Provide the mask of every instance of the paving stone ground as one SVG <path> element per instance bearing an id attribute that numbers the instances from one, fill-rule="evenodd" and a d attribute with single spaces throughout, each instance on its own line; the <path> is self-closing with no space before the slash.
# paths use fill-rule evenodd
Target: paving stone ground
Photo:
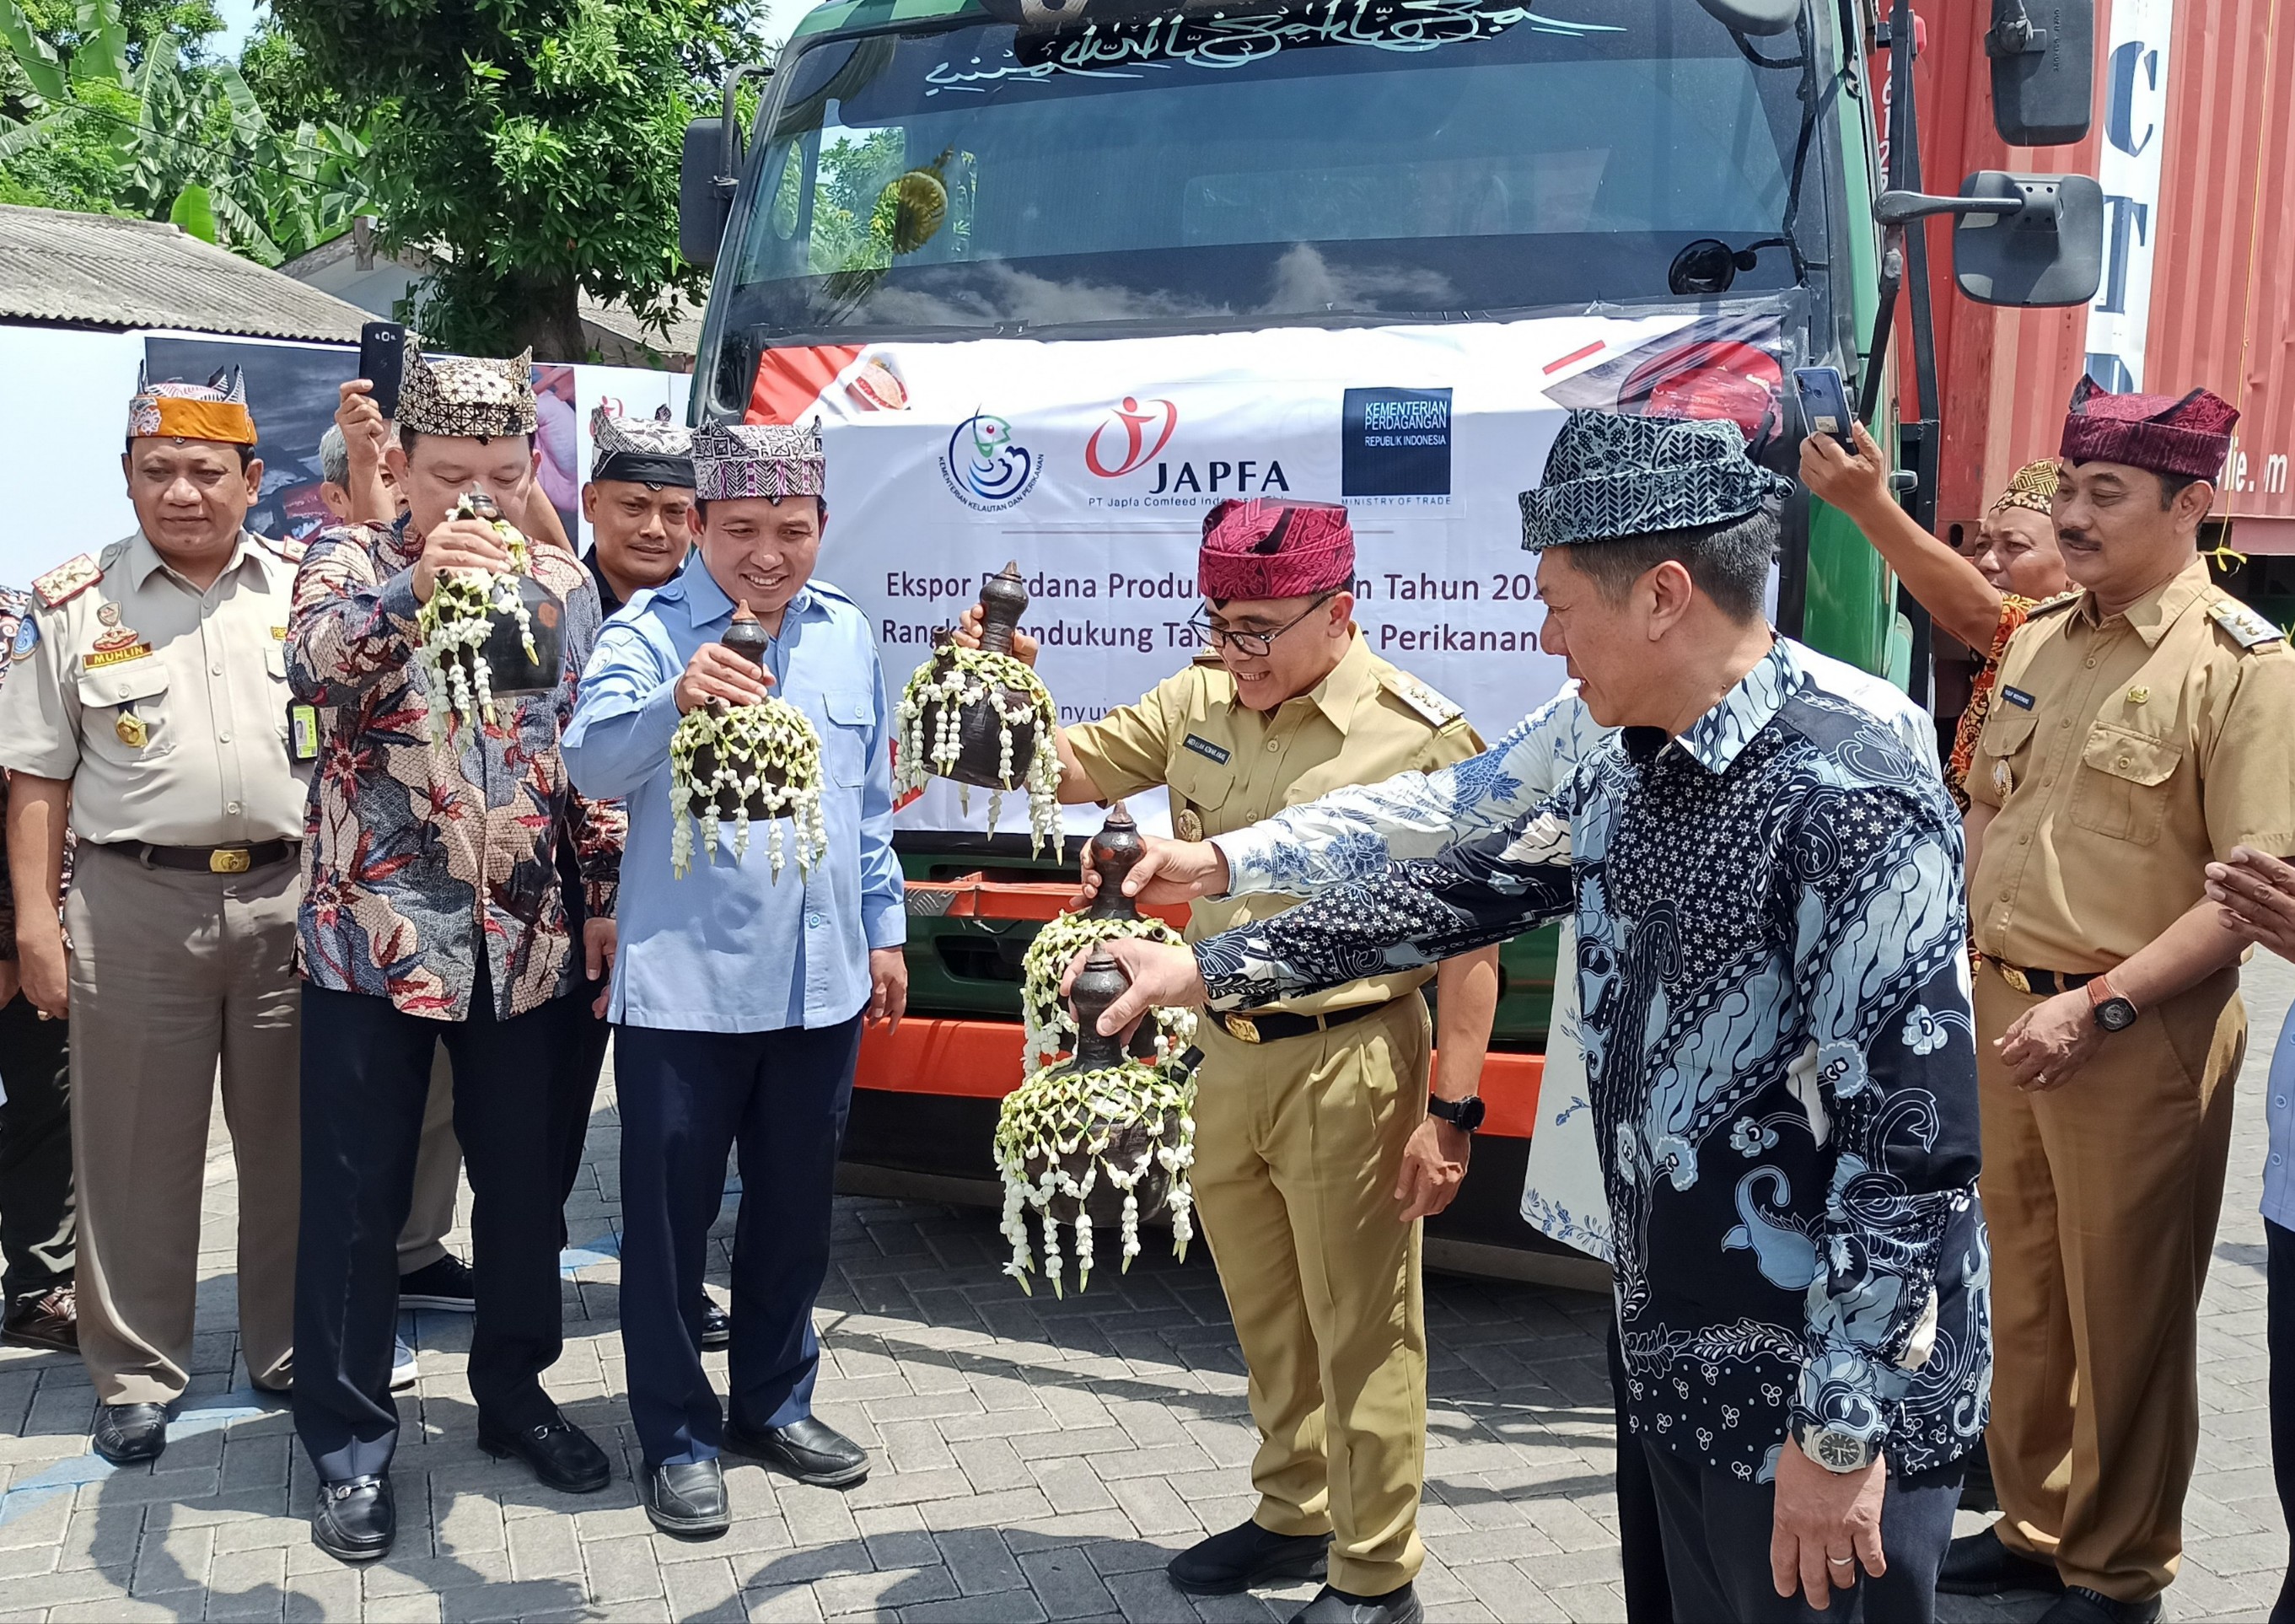
<path id="1" fill-rule="evenodd" d="M 1065 1301 L 1024 1296 L 1000 1272 L 993 1213 L 856 1197 L 837 1203 L 835 1266 L 821 1306 L 820 1413 L 876 1452 L 873 1476 L 848 1495 L 800 1488 L 743 1463 L 728 1473 L 738 1522 L 722 1541 L 683 1545 L 652 1533 L 628 1481 L 636 1451 L 624 1402 L 617 1314 L 617 1123 L 608 1087 L 592 1125 L 589 1167 L 571 1209 L 565 1303 L 568 1344 L 550 1385 L 570 1416 L 621 1456 L 625 1470 L 604 1494 L 560 1497 L 476 1449 L 460 1316 L 408 1315 L 423 1366 L 395 1471 L 402 1530 L 396 1555 L 360 1571 L 334 1563 L 307 1539 L 312 1475 L 284 1414 L 247 1388 L 232 1327 L 235 1173 L 219 1122 L 210 1149 L 195 1379 L 158 1467 L 113 1472 L 86 1449 L 93 1396 L 75 1359 L 0 1351 L 0 1619 L 461 1620 L 576 1619 L 1028 1620 L 1120 1619 L 1137 1624 L 1247 1624 L 1289 1617 L 1311 1589 L 1191 1603 L 1159 1571 L 1172 1551 L 1250 1514 L 1245 1378 L 1216 1278 L 1205 1258 L 1148 1258 Z M 1427 1280 L 1432 1391 L 1421 1591 L 1439 1620 L 1609 1620 L 1622 1617 L 1602 1339 L 1605 1299 L 1510 1284 L 1438 1277 Z M 2262 1065 L 2295 986 L 2288 967 L 2266 958 L 2248 974 L 2256 1029 L 2201 1335 L 2204 1430 L 2183 1575 L 2168 1599 L 2175 1619 L 2262 1617 L 2289 1548 L 2272 1487 L 2266 1432 L 2264 1254 L 2259 1218 Z M 1951 1620 L 2023 1620 L 2039 1606 L 1947 1602 Z"/>

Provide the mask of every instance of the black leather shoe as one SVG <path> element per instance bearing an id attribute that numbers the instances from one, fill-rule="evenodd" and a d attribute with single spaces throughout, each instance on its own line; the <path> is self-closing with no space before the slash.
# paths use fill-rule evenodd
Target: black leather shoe
<path id="1" fill-rule="evenodd" d="M 154 1403 L 132 1403 L 102 1406 L 93 1430 L 93 1445 L 97 1454 L 115 1465 L 124 1466 L 151 1461 L 159 1457 L 166 1448 L 167 1420 L 167 1407 Z"/>
<path id="2" fill-rule="evenodd" d="M 2040 1616 L 2039 1624 L 2152 1624 L 2161 1617 L 2162 1604 L 2158 1595 L 2140 1602 L 2119 1601 L 2084 1587 L 2068 1587 L 2062 1596 Z"/>
<path id="3" fill-rule="evenodd" d="M 395 1539 L 395 1500 L 388 1478 L 370 1475 L 340 1481 L 320 1483 L 312 1523 L 312 1540 L 320 1549 L 345 1563 L 363 1563 L 388 1555 Z"/>
<path id="4" fill-rule="evenodd" d="M 1184 1592 L 1199 1595 L 1232 1595 L 1255 1587 L 1325 1579 L 1332 1535 L 1283 1536 L 1250 1522 L 1209 1537 L 1178 1555 L 1167 1565 L 1167 1574 L 1175 1587 Z"/>
<path id="5" fill-rule="evenodd" d="M 722 1468 L 717 1459 L 699 1462 L 658 1465 L 650 1469 L 641 1492 L 646 1512 L 655 1527 L 672 1536 L 690 1539 L 712 1538 L 724 1534 L 730 1527 L 730 1509 Z"/>
<path id="6" fill-rule="evenodd" d="M 2020 1591 L 2057 1594 L 2064 1588 L 2054 1565 L 2034 1561 L 2008 1550 L 1999 1539 L 1995 1524 L 1975 1534 L 1951 1540 L 1936 1587 L 1940 1592 L 1951 1595 L 1988 1595 Z"/>
<path id="7" fill-rule="evenodd" d="M 548 1422 L 519 1428 L 497 1425 L 481 1417 L 478 1440 L 480 1449 L 496 1458 L 516 1457 L 527 1462 L 544 1485 L 568 1493 L 590 1493 L 604 1489 L 611 1478 L 610 1462 L 605 1453 L 578 1428 L 553 1411 Z"/>
<path id="8" fill-rule="evenodd" d="M 1327 1584 L 1309 1604 L 1291 1618 L 1290 1624 L 1420 1624 L 1425 1612 L 1410 1584 L 1379 1596 L 1367 1597 L 1343 1592 Z"/>
<path id="9" fill-rule="evenodd" d="M 718 1350 L 729 1347 L 731 1337 L 731 1319 L 726 1310 L 705 1293 L 702 1313 L 699 1345 L 703 1350 Z"/>
<path id="10" fill-rule="evenodd" d="M 729 1423 L 723 1445 L 733 1452 L 763 1461 L 770 1468 L 808 1485 L 838 1489 L 853 1487 L 868 1478 L 870 1460 L 862 1448 L 816 1418 L 811 1416 L 782 1427 L 751 1429 Z"/>

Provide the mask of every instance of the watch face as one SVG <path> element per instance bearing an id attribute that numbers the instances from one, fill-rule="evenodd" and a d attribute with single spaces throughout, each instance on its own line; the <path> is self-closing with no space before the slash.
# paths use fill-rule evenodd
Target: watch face
<path id="1" fill-rule="evenodd" d="M 1851 1434 L 1828 1430 L 1812 1432 L 1809 1439 L 1812 1458 L 1830 1471 L 1840 1473 L 1859 1470 L 1868 1464 L 1870 1457 L 1869 1445 Z"/>
<path id="2" fill-rule="evenodd" d="M 2111 998 L 2096 1006 L 2095 1015 L 2098 1023 L 2105 1031 L 2116 1032 L 2126 1029 L 2134 1024 L 2137 1017 L 2137 1012 L 2133 1004 L 2124 998 Z"/>
<path id="3" fill-rule="evenodd" d="M 1437 1100 L 1430 1102 L 1430 1111 L 1440 1119 L 1446 1120 L 1463 1131 L 1473 1133 L 1481 1126 L 1486 1113 L 1485 1102 L 1478 1096 L 1472 1096 L 1459 1101 L 1450 1102 Z"/>

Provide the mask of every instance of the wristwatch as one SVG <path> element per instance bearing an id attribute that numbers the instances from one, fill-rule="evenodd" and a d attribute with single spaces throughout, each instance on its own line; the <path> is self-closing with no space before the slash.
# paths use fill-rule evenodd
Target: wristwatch
<path id="1" fill-rule="evenodd" d="M 2099 1027 L 2107 1033 L 2123 1031 L 2134 1024 L 2139 1012 L 2132 1002 L 2111 989 L 2106 975 L 2098 975 L 2086 983 L 2093 1017 Z"/>
<path id="2" fill-rule="evenodd" d="M 1809 1458 L 1832 1473 L 1844 1474 L 1866 1470 L 1875 1457 L 1876 1449 L 1871 1440 L 1833 1428 L 1810 1425 L 1798 1419 L 1792 1424 L 1792 1432 L 1797 1445 Z"/>
<path id="3" fill-rule="evenodd" d="M 1486 1113 L 1485 1102 L 1478 1096 L 1470 1096 L 1454 1102 L 1430 1098 L 1428 1107 L 1429 1114 L 1471 1135 L 1482 1124 Z"/>

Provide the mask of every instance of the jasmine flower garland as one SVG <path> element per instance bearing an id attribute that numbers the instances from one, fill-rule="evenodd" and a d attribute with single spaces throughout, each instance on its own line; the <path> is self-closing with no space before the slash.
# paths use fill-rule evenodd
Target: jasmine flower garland
<path id="1" fill-rule="evenodd" d="M 1175 1256 L 1183 1258 L 1192 1236 L 1193 1081 L 1187 1074 L 1128 1061 L 1117 1066 L 1082 1071 L 1060 1068 L 1037 1073 L 1003 1100 L 994 1151 L 1006 1191 L 1000 1231 L 1012 1243 L 1013 1255 L 1003 1269 L 1032 1293 L 1031 1215 L 1037 1220 L 1041 1239 L 1041 1266 L 1057 1295 L 1064 1295 L 1064 1266 L 1059 1242 L 1060 1225 L 1066 1222 L 1074 1236 L 1080 1292 L 1086 1288 L 1093 1259 L 1090 1197 L 1102 1185 L 1123 1192 L 1120 1228 L 1123 1269 L 1142 1250 L 1139 1235 L 1143 1183 L 1154 1196 L 1156 1174 L 1166 1180 Z"/>
<path id="2" fill-rule="evenodd" d="M 1162 920 L 1151 918 L 1105 918 L 1080 911 L 1062 914 L 1043 925 L 1024 955 L 1024 1078 L 1034 1076 L 1043 1065 L 1071 1046 L 1077 1034 L 1072 1014 L 1059 996 L 1067 967 L 1082 953 L 1101 943 L 1126 936 L 1180 945 L 1182 936 Z M 1156 1008 L 1156 1066 L 1170 1069 L 1192 1041 L 1198 1018 L 1191 1008 Z"/>
<path id="3" fill-rule="evenodd" d="M 511 565 L 508 573 L 460 568 L 437 575 L 431 595 L 418 613 L 416 658 L 426 673 L 432 701 L 429 714 L 429 735 L 434 745 L 445 742 L 451 713 L 475 723 L 494 720 L 490 669 L 478 651 L 492 634 L 494 615 L 506 612 L 517 621 L 527 659 L 539 665 L 529 614 L 519 592 L 516 579 L 532 569 L 529 544 L 521 533 L 502 518 L 491 499 L 473 491 L 461 498 L 451 518 L 457 519 L 486 519 L 504 544 Z"/>
<path id="4" fill-rule="evenodd" d="M 895 717 L 900 734 L 895 794 L 922 788 L 931 775 L 947 775 L 960 759 L 962 718 L 969 707 L 979 704 L 992 708 L 1000 724 L 999 787 L 992 795 L 987 832 L 994 834 L 1004 792 L 1025 787 L 1030 794 L 1032 853 L 1058 844 L 1060 826 L 1058 799 L 1060 774 L 1056 745 L 1057 712 L 1048 690 L 1032 668 L 1009 654 L 948 644 L 915 672 L 905 687 Z M 1033 750 L 1025 769 L 1015 771 L 1014 728 L 1030 722 L 1034 728 Z M 924 738 L 927 711 L 935 712 L 934 738 Z M 961 797 L 968 812 L 968 791 Z"/>
<path id="5" fill-rule="evenodd" d="M 801 877 L 823 859 L 828 845 L 821 804 L 821 742 L 816 729 L 802 710 L 787 701 L 769 697 L 759 704 L 730 707 L 720 701 L 696 707 L 682 719 L 671 742 L 672 859 L 674 877 L 684 877 L 691 861 L 695 826 L 711 858 L 717 853 L 721 820 L 733 821 L 735 861 L 746 857 L 754 808 L 767 818 L 768 861 L 776 882 L 785 861 L 780 820 L 785 816 L 794 824 L 795 856 Z"/>

